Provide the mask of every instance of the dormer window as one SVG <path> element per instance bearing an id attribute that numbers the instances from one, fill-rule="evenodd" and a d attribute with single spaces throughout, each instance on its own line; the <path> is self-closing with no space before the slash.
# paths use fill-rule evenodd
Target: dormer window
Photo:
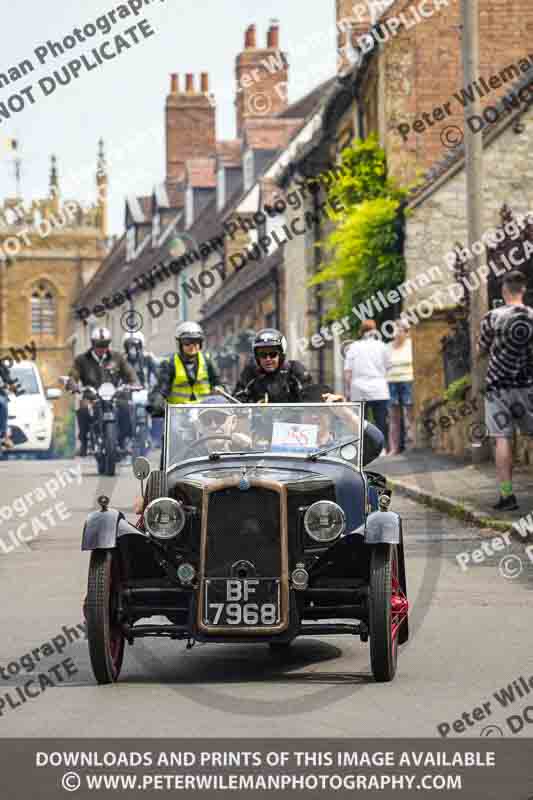
<path id="1" fill-rule="evenodd" d="M 136 233 L 135 226 L 131 225 L 127 230 L 126 245 L 126 262 L 132 261 L 135 255 L 136 243 Z"/>
<path id="2" fill-rule="evenodd" d="M 158 210 L 153 216 L 152 225 L 152 247 L 157 247 L 161 233 L 161 223 L 160 214 Z"/>
<path id="3" fill-rule="evenodd" d="M 186 191 L 185 197 L 186 213 L 186 228 L 192 227 L 194 220 L 194 191 L 192 186 L 188 184 Z"/>
<path id="4" fill-rule="evenodd" d="M 244 154 L 243 161 L 243 166 L 244 190 L 247 191 L 252 187 L 254 180 L 254 151 L 250 149 Z"/>
<path id="5" fill-rule="evenodd" d="M 221 211 L 224 206 L 226 201 L 225 198 L 226 193 L 225 180 L 225 170 L 224 166 L 221 166 L 218 171 L 217 180 L 217 210 Z"/>

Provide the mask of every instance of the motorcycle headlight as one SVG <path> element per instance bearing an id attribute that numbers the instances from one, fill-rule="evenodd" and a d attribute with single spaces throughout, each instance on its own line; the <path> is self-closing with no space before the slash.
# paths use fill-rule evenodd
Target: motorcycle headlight
<path id="1" fill-rule="evenodd" d="M 116 390 L 112 383 L 107 382 L 102 384 L 98 390 L 98 394 L 102 400 L 106 401 L 110 401 L 116 393 Z"/>
<path id="2" fill-rule="evenodd" d="M 346 520 L 344 512 L 339 505 L 331 501 L 319 501 L 312 504 L 305 513 L 304 518 L 304 526 L 307 533 L 311 538 L 320 543 L 329 543 L 334 541 L 342 535 L 346 527 Z"/>
<path id="3" fill-rule="evenodd" d="M 184 529 L 186 518 L 182 505 L 175 500 L 170 498 L 158 498 L 149 504 L 144 514 L 144 519 L 146 527 L 150 534 L 159 539 L 170 539 L 178 535 Z"/>

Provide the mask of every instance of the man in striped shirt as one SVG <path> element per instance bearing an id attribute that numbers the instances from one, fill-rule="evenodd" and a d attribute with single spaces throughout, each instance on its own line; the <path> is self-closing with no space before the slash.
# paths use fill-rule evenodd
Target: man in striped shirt
<path id="1" fill-rule="evenodd" d="M 526 286 L 526 277 L 520 272 L 515 270 L 508 273 L 503 281 L 502 294 L 505 305 L 488 312 L 481 321 L 478 354 L 489 354 L 489 361 L 486 378 L 485 412 L 489 435 L 495 439 L 496 467 L 500 490 L 500 498 L 493 508 L 497 510 L 510 511 L 518 509 L 518 504 L 512 488 L 512 445 L 515 426 L 525 435 L 533 436 L 533 309 L 523 303 Z"/>

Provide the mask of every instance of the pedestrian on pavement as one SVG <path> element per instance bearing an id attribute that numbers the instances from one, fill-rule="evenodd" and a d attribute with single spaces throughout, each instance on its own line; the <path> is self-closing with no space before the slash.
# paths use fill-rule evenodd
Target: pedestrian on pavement
<path id="1" fill-rule="evenodd" d="M 398 455 L 401 450 L 401 439 L 402 417 L 405 430 L 405 443 L 408 448 L 413 444 L 413 396 L 412 392 L 414 376 L 412 343 L 409 333 L 409 324 L 402 320 L 398 320 L 395 324 L 395 337 L 388 347 L 391 360 L 391 367 L 387 375 L 391 402 L 389 410 L 389 435 L 390 455 Z"/>
<path id="2" fill-rule="evenodd" d="M 390 399 L 390 395 L 386 377 L 391 364 L 390 353 L 377 330 L 375 320 L 364 320 L 360 329 L 360 338 L 349 347 L 346 354 L 344 367 L 345 393 L 352 401 L 366 401 L 366 408 L 365 415 L 368 415 L 368 409 L 372 410 L 375 424 L 383 434 L 385 442 L 387 442 L 387 412 Z"/>
<path id="3" fill-rule="evenodd" d="M 502 294 L 505 305 L 489 311 L 481 321 L 478 345 L 478 355 L 488 354 L 489 358 L 486 380 L 485 415 L 489 436 L 495 439 L 496 472 L 499 483 L 500 498 L 493 508 L 497 510 L 511 511 L 519 508 L 512 486 L 513 435 L 516 427 L 526 435 L 533 436 L 533 309 L 523 303 L 527 283 L 524 274 L 514 269 L 503 279 Z"/>

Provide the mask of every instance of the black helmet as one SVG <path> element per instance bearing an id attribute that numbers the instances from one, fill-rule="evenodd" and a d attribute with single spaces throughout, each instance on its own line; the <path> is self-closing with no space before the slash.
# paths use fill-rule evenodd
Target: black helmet
<path id="1" fill-rule="evenodd" d="M 275 329 L 269 328 L 261 330 L 257 333 L 253 342 L 253 348 L 254 356 L 257 362 L 257 349 L 272 348 L 280 351 L 280 364 L 284 361 L 287 351 L 287 341 L 281 332 Z"/>

